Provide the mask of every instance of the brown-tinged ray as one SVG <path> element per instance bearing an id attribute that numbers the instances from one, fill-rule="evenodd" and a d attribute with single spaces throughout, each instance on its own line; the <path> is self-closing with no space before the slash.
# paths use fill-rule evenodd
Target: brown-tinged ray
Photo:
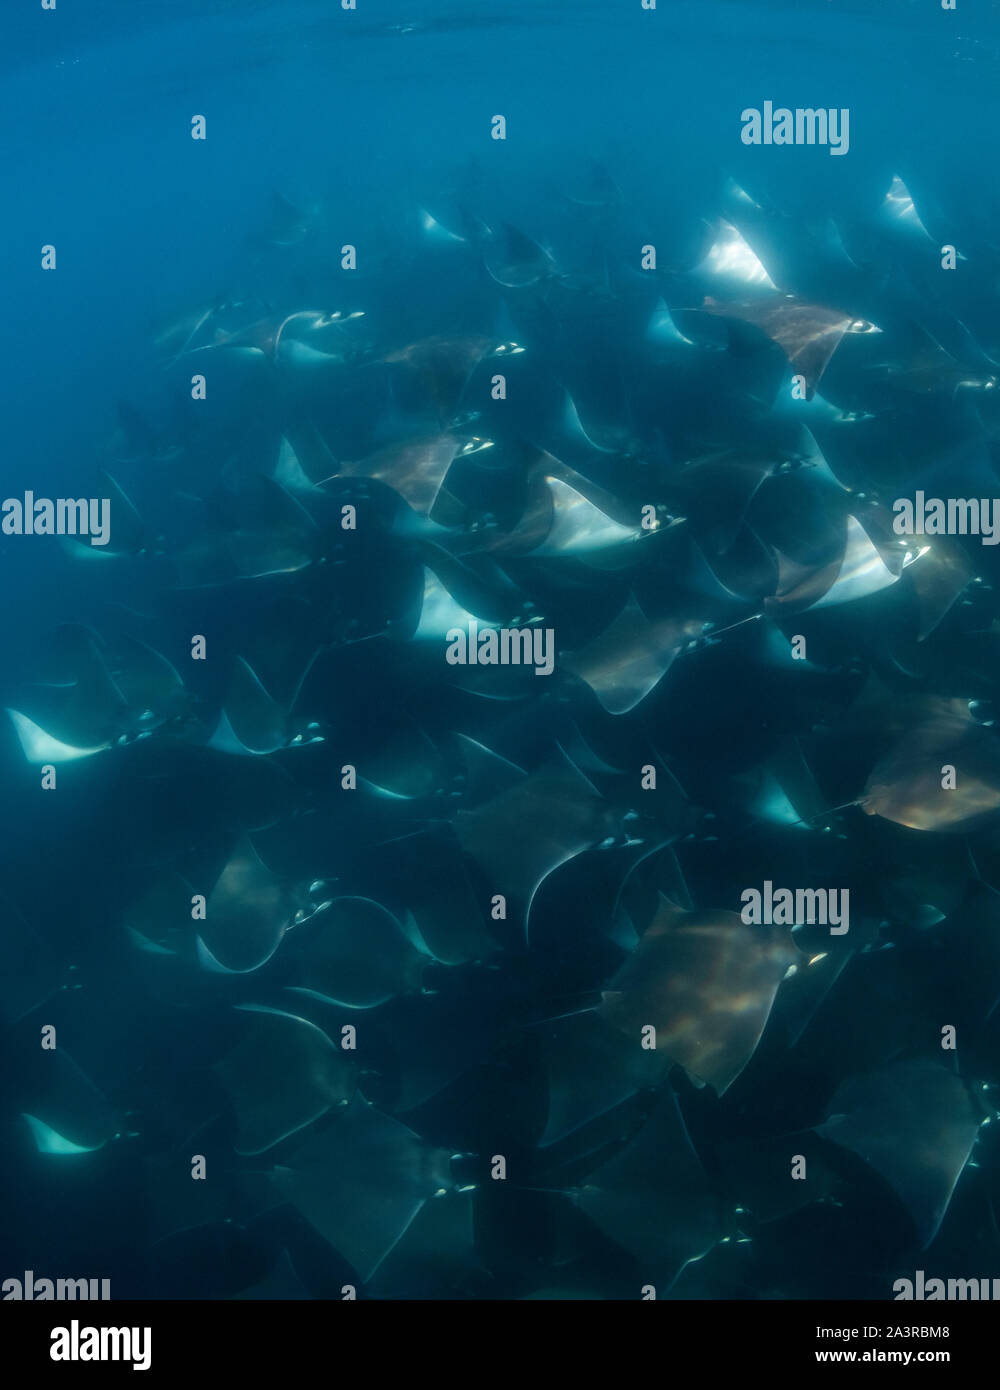
<path id="1" fill-rule="evenodd" d="M 745 925 L 738 913 L 726 911 L 684 912 L 661 895 L 659 908 L 633 954 L 623 964 L 604 994 L 598 1014 L 641 1045 L 643 1028 L 651 1024 L 656 1030 L 656 1047 L 722 1093 L 741 1072 L 757 1045 L 782 978 L 800 957 L 785 930 Z"/>

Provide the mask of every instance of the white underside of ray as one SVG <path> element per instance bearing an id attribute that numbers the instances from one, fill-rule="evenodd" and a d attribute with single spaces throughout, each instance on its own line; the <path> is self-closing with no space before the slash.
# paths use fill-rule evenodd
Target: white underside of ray
<path id="1" fill-rule="evenodd" d="M 878 550 L 855 517 L 847 516 L 847 535 L 843 559 L 837 578 L 827 591 L 812 607 L 817 608 L 845 603 L 869 596 L 895 583 L 898 578 L 885 565 Z"/>
<path id="2" fill-rule="evenodd" d="M 233 727 L 225 706 L 220 713 L 219 721 L 208 745 L 220 751 L 241 755 L 259 756 L 274 752 L 287 746 L 285 738 L 272 739 L 268 746 L 253 749 L 242 740 Z M 265 707 L 277 708 L 276 703 L 265 688 L 256 673 L 243 658 L 237 657 L 237 663 L 255 696 Z"/>
<path id="3" fill-rule="evenodd" d="M 425 567 L 424 574 L 424 593 L 420 619 L 414 635 L 414 640 L 443 640 L 450 629 L 461 628 L 467 629 L 470 623 L 476 621 L 476 616 L 457 603 L 433 571 Z"/>
<path id="4" fill-rule="evenodd" d="M 110 742 L 88 748 L 74 746 L 63 742 L 48 733 L 20 712 L 10 708 L 6 711 L 12 721 L 26 759 L 31 764 L 52 764 L 82 759 L 104 751 L 110 747 Z"/>
<path id="5" fill-rule="evenodd" d="M 748 193 L 736 181 L 732 176 L 727 176 L 725 188 L 726 194 L 733 200 L 756 210 L 760 210 L 760 204 L 756 203 Z"/>
<path id="6" fill-rule="evenodd" d="M 341 999 L 326 993 L 302 986 L 287 986 L 285 991 L 323 1003 L 334 1005 L 340 1008 L 362 1011 L 379 1006 L 394 997 L 393 992 L 388 990 L 381 998 L 361 1004 Z"/>
<path id="7" fill-rule="evenodd" d="M 393 791 L 371 780 L 359 775 L 358 779 L 359 783 L 369 788 L 374 795 L 382 799 L 405 801 L 417 799 L 416 797 Z"/>
<path id="8" fill-rule="evenodd" d="M 295 339 L 282 339 L 275 353 L 276 365 L 302 369 L 327 367 L 340 361 L 339 354 L 330 354 L 311 347 Z"/>
<path id="9" fill-rule="evenodd" d="M 63 536 L 57 538 L 61 549 L 73 558 L 85 560 L 90 559 L 109 559 L 120 558 L 122 552 L 115 551 L 107 546 L 93 546 L 87 538 Z"/>
<path id="10" fill-rule="evenodd" d="M 209 747 L 225 753 L 243 756 L 259 756 L 259 752 L 248 747 L 240 740 L 233 729 L 225 709 L 220 714 L 219 721 L 208 743 Z"/>
<path id="11" fill-rule="evenodd" d="M 399 929 L 412 946 L 421 954 L 437 960 L 441 959 L 430 948 L 424 938 L 417 922 L 411 911 L 407 908 L 402 919 L 396 919 Z"/>
<path id="12" fill-rule="evenodd" d="M 808 828 L 786 793 L 772 773 L 766 772 L 761 785 L 749 808 L 754 816 L 769 823 L 790 826 L 797 826 L 803 829 Z"/>
<path id="13" fill-rule="evenodd" d="M 240 975 L 253 973 L 258 970 L 272 958 L 285 934 L 282 931 L 265 957 L 244 969 L 234 969 L 226 966 L 220 962 L 200 936 L 196 936 L 196 945 L 198 961 L 202 968 L 210 973 L 229 975 Z"/>
<path id="14" fill-rule="evenodd" d="M 929 240 L 930 235 L 917 213 L 914 202 L 905 184 L 898 175 L 893 178 L 892 185 L 882 205 L 884 212 L 906 230 Z"/>
<path id="15" fill-rule="evenodd" d="M 424 209 L 420 209 L 420 220 L 422 228 L 425 234 L 432 239 L 445 242 L 464 243 L 466 239 L 459 235 L 450 231 L 440 223 L 428 212 Z"/>
<path id="16" fill-rule="evenodd" d="M 126 932 L 138 950 L 148 954 L 163 956 L 176 956 L 176 952 L 167 948 L 144 936 L 134 928 L 126 926 Z"/>
<path id="17" fill-rule="evenodd" d="M 657 302 L 646 330 L 646 340 L 661 343 L 672 343 L 678 345 L 692 346 L 692 342 L 679 331 L 664 301 L 661 297 Z"/>
<path id="18" fill-rule="evenodd" d="M 554 507 L 554 520 L 548 535 L 542 545 L 531 551 L 532 555 L 554 555 L 602 549 L 635 540 L 638 532 L 616 522 L 570 485 L 555 477 L 547 476 L 545 480 L 553 495 Z"/>
<path id="19" fill-rule="evenodd" d="M 698 268 L 699 272 L 721 280 L 752 287 L 768 289 L 777 289 L 764 266 L 737 228 L 723 219 L 720 225 L 719 234 Z"/>
<path id="20" fill-rule="evenodd" d="M 104 1142 L 93 1145 L 78 1145 L 33 1115 L 24 1112 L 22 1116 L 28 1124 L 38 1152 L 59 1155 L 71 1155 L 94 1152 L 103 1147 Z"/>

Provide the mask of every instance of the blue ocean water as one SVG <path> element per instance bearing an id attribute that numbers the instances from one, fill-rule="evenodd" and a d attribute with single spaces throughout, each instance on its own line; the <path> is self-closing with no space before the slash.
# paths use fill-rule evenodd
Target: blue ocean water
<path id="1" fill-rule="evenodd" d="M 6 18 L 4 109 L 11 209 L 6 245 L 5 299 L 10 329 L 4 379 L 18 408 L 8 448 L 13 480 L 69 477 L 99 446 L 104 425 L 96 403 L 131 386 L 148 347 L 148 325 L 197 293 L 216 294 L 238 277 L 246 232 L 273 188 L 329 199 L 340 228 L 405 212 L 471 157 L 490 162 L 482 173 L 505 207 L 541 211 L 557 170 L 594 155 L 607 160 L 638 197 L 650 225 L 670 221 L 716 165 L 817 213 L 863 210 L 900 167 L 957 207 L 986 241 L 996 221 L 996 195 L 988 178 L 997 14 L 992 4 L 946 13 L 923 3 L 772 5 L 672 3 L 650 13 L 629 5 L 492 6 L 475 1 L 435 16 L 422 5 L 382 4 L 350 13 L 331 5 L 155 4 L 66 6 L 51 13 L 20 8 Z M 739 143 L 739 113 L 769 97 L 790 107 L 835 103 L 855 113 L 849 159 L 814 159 L 811 151 L 787 150 L 782 165 Z M 58 236 L 66 247 L 57 279 L 21 274 L 45 242 Z M 516 130 L 499 150 L 483 146 L 483 123 L 506 103 Z M 211 103 L 211 136 L 203 145 L 188 143 L 190 118 Z M 61 391 L 56 429 L 39 431 L 56 371 Z"/>

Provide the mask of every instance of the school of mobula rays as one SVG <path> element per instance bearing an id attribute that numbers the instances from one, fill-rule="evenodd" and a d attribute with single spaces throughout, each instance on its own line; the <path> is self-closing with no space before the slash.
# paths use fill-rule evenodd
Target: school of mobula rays
<path id="1" fill-rule="evenodd" d="M 49 541 L 79 614 L 42 640 L 5 691 L 8 795 L 30 847 L 10 867 L 0 1000 L 10 1046 L 5 1134 L 49 1199 L 69 1168 L 131 1192 L 134 1289 L 228 1297 L 555 1298 L 882 1297 L 932 1244 L 938 1270 L 961 1248 L 958 1220 L 999 1256 L 990 1124 L 1000 1071 L 1000 747 L 993 724 L 1000 618 L 994 552 L 973 536 L 896 534 L 891 504 L 899 496 L 992 496 L 998 370 L 981 303 L 949 265 L 993 258 L 920 212 L 898 175 L 864 226 L 809 225 L 725 179 L 684 240 L 657 248 L 612 177 L 596 166 L 573 186 L 551 244 L 449 202 L 410 210 L 387 246 L 344 248 L 346 271 L 322 276 L 319 216 L 278 197 L 253 250 L 251 287 L 179 316 L 155 335 L 163 400 L 144 408 L 123 400 L 102 473 L 78 488 L 110 501 L 110 542 Z M 850 929 L 741 919 L 741 893 L 773 883 L 850 893 Z M 552 668 L 460 658 L 455 635 L 496 629 L 553 635 Z"/>

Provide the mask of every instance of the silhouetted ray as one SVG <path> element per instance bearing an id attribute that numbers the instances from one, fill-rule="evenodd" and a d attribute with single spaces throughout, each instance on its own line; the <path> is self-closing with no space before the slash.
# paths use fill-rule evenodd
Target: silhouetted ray
<path id="1" fill-rule="evenodd" d="M 434 743 L 411 721 L 407 720 L 391 731 L 387 741 L 382 743 L 373 753 L 360 755 L 356 758 L 359 783 L 369 787 L 377 796 L 395 799 L 413 799 L 430 795 L 440 786 L 441 761 Z"/>
<path id="2" fill-rule="evenodd" d="M 154 728 L 188 712 L 190 700 L 179 673 L 162 654 L 136 639 L 125 637 L 112 657 L 111 674 L 119 691 L 143 728 Z"/>
<path id="3" fill-rule="evenodd" d="M 178 588 L 198 589 L 277 575 L 293 574 L 311 566 L 320 558 L 321 534 L 307 509 L 275 480 L 260 474 L 242 478 L 237 491 L 221 498 L 211 511 L 199 503 L 200 527 L 196 532 L 185 531 L 182 543 L 173 550 Z"/>
<path id="4" fill-rule="evenodd" d="M 296 499 L 276 482 L 263 475 L 244 481 L 233 507 L 235 526 L 226 538 L 226 546 L 241 577 L 249 578 L 297 571 L 313 563 L 319 555 L 319 533 L 310 515 Z"/>
<path id="5" fill-rule="evenodd" d="M 540 1026 L 549 1081 L 549 1102 L 547 1123 L 539 1143 L 544 1146 L 556 1143 L 593 1119 L 611 1110 L 639 1090 L 653 1087 L 661 1082 L 670 1063 L 660 1052 L 647 1050 L 592 1013 L 585 1013 Z"/>
<path id="6" fill-rule="evenodd" d="M 718 553 L 729 550 L 745 520 L 751 501 L 765 482 L 776 470 L 777 464 L 769 458 L 747 458 L 739 451 L 727 451 L 688 463 L 673 482 L 673 491 L 696 536 Z"/>
<path id="7" fill-rule="evenodd" d="M 237 1006 L 247 1017 L 247 1026 L 240 1044 L 213 1068 L 229 1095 L 239 1123 L 235 1149 L 238 1154 L 259 1155 L 313 1122 L 329 1109 L 348 1104 L 354 1091 L 356 1067 L 350 1053 L 337 1048 L 321 1030 L 306 1020 L 284 1012 L 255 1005 Z"/>
<path id="8" fill-rule="evenodd" d="M 386 865 L 386 874 L 397 887 L 411 914 L 417 938 L 433 958 L 448 966 L 486 958 L 498 951 L 498 944 L 487 929 L 483 904 L 474 892 L 451 831 L 444 835 L 434 832 L 415 835 L 396 842 L 391 860 Z"/>
<path id="9" fill-rule="evenodd" d="M 471 1272 L 478 1273 L 474 1242 L 473 1194 L 457 1190 L 439 1194 L 423 1205 L 410 1225 L 365 1284 L 366 1296 L 373 1298 L 398 1299 L 429 1299 L 467 1296 Z"/>
<path id="10" fill-rule="evenodd" d="M 452 418 L 459 407 L 465 390 L 475 370 L 487 358 L 495 355 L 504 358 L 524 351 L 518 344 L 500 344 L 490 337 L 472 335 L 452 337 L 437 335 L 422 339 L 387 354 L 383 360 L 405 374 L 411 374 L 433 406 L 442 425 Z"/>
<path id="11" fill-rule="evenodd" d="M 100 499 L 108 501 L 109 535 L 105 544 L 94 545 L 89 535 L 67 536 L 64 541 L 65 550 L 76 559 L 95 560 L 142 555 L 151 541 L 145 525 L 127 494 L 110 474 L 100 469 L 98 486 Z"/>
<path id="12" fill-rule="evenodd" d="M 963 1081 L 937 1063 L 921 1059 L 902 1062 L 868 1074 L 849 1078 L 839 1087 L 830 1104 L 828 1117 L 816 1132 L 855 1153 L 886 1180 L 912 1218 L 923 1249 L 933 1240 L 974 1145 L 981 1120 L 975 1113 Z"/>
<path id="13" fill-rule="evenodd" d="M 282 193 L 274 191 L 271 196 L 270 213 L 261 233 L 262 240 L 276 246 L 291 246 L 300 244 L 309 235 L 313 214 L 296 206 Z"/>
<path id="14" fill-rule="evenodd" d="M 574 1194 L 577 1205 L 613 1241 L 634 1256 L 651 1282 L 671 1283 L 687 1261 L 702 1256 L 721 1236 L 719 1213 L 706 1176 L 688 1136 L 674 1096 L 668 1091 L 659 1094 L 648 1120 L 621 1152 L 590 1175 L 585 1186 Z"/>
<path id="15" fill-rule="evenodd" d="M 427 1200 L 452 1186 L 446 1150 L 429 1148 L 407 1127 L 357 1098 L 293 1153 L 287 1166 L 276 1171 L 276 1181 L 286 1196 L 327 1241 L 350 1263 L 366 1283 L 409 1227 Z"/>
<path id="16" fill-rule="evenodd" d="M 515 289 L 529 287 L 549 278 L 557 272 L 551 256 L 536 241 L 505 222 L 498 232 L 491 232 L 484 251 L 484 259 L 489 275 L 502 286 Z"/>
<path id="17" fill-rule="evenodd" d="M 370 899 L 358 897 L 338 897 L 309 924 L 297 930 L 290 947 L 294 963 L 295 988 L 311 996 L 356 1009 L 369 1009 L 399 994 L 417 989 L 428 960 L 407 938 L 398 922 L 386 909 Z"/>
<path id="18" fill-rule="evenodd" d="M 945 537 L 933 537 L 927 542 L 922 540 L 920 562 L 911 570 L 911 582 L 916 595 L 919 614 L 917 640 L 922 642 L 935 631 L 960 599 L 973 579 L 974 569 L 965 552 L 954 542 Z"/>
<path id="19" fill-rule="evenodd" d="M 559 666 L 574 673 L 589 685 L 604 708 L 613 715 L 626 713 L 638 706 L 656 686 L 688 643 L 702 634 L 703 624 L 694 620 L 665 619 L 649 620 L 634 597 L 630 595 L 625 607 L 610 625 L 584 647 L 561 656 Z"/>
<path id="20" fill-rule="evenodd" d="M 461 847 L 477 861 L 486 876 L 489 894 L 503 894 L 526 911 L 535 890 L 548 874 L 586 848 L 604 840 L 613 829 L 613 810 L 578 771 L 565 762 L 538 769 L 522 782 L 472 811 L 459 810 L 454 827 Z"/>

